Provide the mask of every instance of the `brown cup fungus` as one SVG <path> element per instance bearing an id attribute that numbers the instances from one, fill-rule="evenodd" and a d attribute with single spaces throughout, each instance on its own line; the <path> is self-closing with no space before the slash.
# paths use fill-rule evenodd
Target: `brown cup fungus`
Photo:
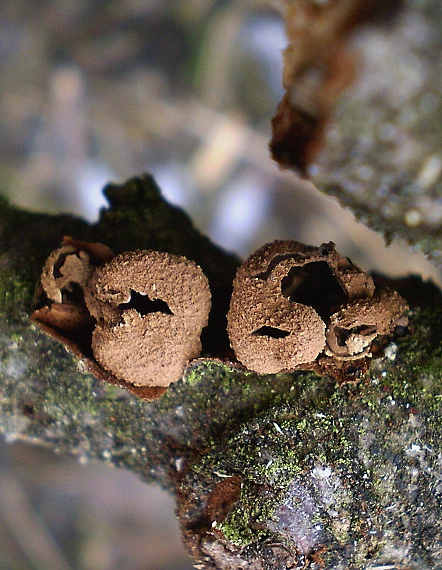
<path id="1" fill-rule="evenodd" d="M 97 243 L 87 243 L 65 236 L 62 243 L 61 247 L 53 251 L 46 260 L 37 292 L 37 306 L 32 315 L 33 319 L 53 337 L 65 340 L 62 335 L 66 335 L 67 339 L 82 336 L 85 329 L 91 329 L 94 322 L 90 315 L 84 302 L 84 294 L 88 281 L 97 265 L 109 260 L 114 256 L 113 252 L 105 245 Z"/>
<path id="2" fill-rule="evenodd" d="M 387 290 L 374 297 L 366 299 L 358 299 L 340 309 L 335 313 L 331 315 L 326 335 L 326 345 L 325 354 L 341 360 L 353 360 L 371 355 L 370 346 L 373 340 L 379 335 L 389 335 L 397 324 L 406 324 L 403 315 L 406 307 L 404 301 L 397 292 Z"/>
<path id="3" fill-rule="evenodd" d="M 325 354 L 342 359 L 354 359 L 368 356 L 370 344 L 377 335 L 391 333 L 395 323 L 405 311 L 407 305 L 397 293 L 383 292 L 380 296 L 374 297 L 375 287 L 372 278 L 360 270 L 348 259 L 337 253 L 332 242 L 315 247 L 292 241 L 276 241 L 262 247 L 243 263 L 236 274 L 228 319 L 228 331 L 231 345 L 239 361 L 247 367 L 259 373 L 276 373 L 311 363 L 325 350 Z"/>
<path id="4" fill-rule="evenodd" d="M 97 321 L 92 337 L 92 349 L 95 359 L 102 367 L 120 380 L 139 386 L 165 387 L 181 377 L 185 367 L 190 360 L 199 356 L 201 349 L 200 333 L 207 324 L 211 303 L 211 297 L 208 282 L 200 267 L 186 258 L 152 250 L 139 250 L 131 252 L 122 253 L 95 271 L 89 282 L 85 295 L 86 304 L 91 314 Z"/>

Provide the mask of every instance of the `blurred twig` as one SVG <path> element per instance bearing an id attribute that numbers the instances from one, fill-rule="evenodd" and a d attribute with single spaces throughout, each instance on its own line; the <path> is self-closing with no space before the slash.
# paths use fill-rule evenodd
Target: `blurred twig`
<path id="1" fill-rule="evenodd" d="M 14 473 L 10 471 L 5 471 L 1 474 L 0 483 L 0 510 L 3 521 L 10 531 L 29 561 L 29 566 L 38 570 L 71 570 L 72 566 L 67 560 L 42 519 L 34 509 L 25 492 Z"/>

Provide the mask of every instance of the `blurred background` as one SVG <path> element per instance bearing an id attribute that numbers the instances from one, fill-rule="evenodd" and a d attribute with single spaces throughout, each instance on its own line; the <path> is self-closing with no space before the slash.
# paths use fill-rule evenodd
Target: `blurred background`
<path id="1" fill-rule="evenodd" d="M 284 27 L 280 11 L 283 2 L 266 0 L 0 0 L 0 193 L 24 208 L 50 212 L 69 212 L 94 221 L 105 204 L 101 191 L 103 185 L 149 171 L 154 174 L 167 199 L 188 211 L 197 226 L 223 247 L 244 256 L 272 239 L 294 239 L 315 245 L 333 239 L 339 251 L 363 267 L 394 275 L 417 273 L 439 280 L 436 270 L 419 254 L 411 252 L 404 243 L 396 242 L 386 249 L 382 239 L 356 222 L 350 213 L 291 173 L 280 171 L 269 157 L 270 120 L 281 97 L 282 50 L 285 44 Z M 181 546 L 172 498 L 156 487 L 143 484 L 134 475 L 95 463 L 80 465 L 76 459 L 56 457 L 48 450 L 29 447 L 20 442 L 0 442 L 0 568 L 10 569 L 161 570 L 185 570 L 193 566 Z"/>

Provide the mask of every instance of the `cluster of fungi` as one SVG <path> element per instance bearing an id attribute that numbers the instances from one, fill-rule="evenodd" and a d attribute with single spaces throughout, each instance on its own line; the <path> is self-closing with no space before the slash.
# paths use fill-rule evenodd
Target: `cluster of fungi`
<path id="1" fill-rule="evenodd" d="M 37 292 L 37 305 L 32 315 L 34 321 L 81 357 L 87 369 L 101 379 L 127 388 L 146 399 L 159 398 L 169 384 L 180 379 L 189 363 L 201 355 L 201 332 L 207 325 L 212 304 L 209 283 L 200 266 L 187 258 L 153 250 L 138 250 L 115 255 L 106 245 L 65 238 L 62 245 L 50 255 L 45 264 Z M 406 303 L 395 291 L 375 289 L 373 279 L 336 251 L 332 242 L 315 247 L 292 241 L 276 241 L 260 248 L 241 265 L 236 274 L 227 319 L 227 332 L 237 361 L 249 369 L 262 374 L 273 374 L 309 366 L 320 358 L 332 362 L 360 360 L 371 356 L 371 345 L 376 338 L 391 334 L 397 325 L 406 325 Z"/>
<path id="2" fill-rule="evenodd" d="M 373 279 L 336 251 L 332 242 L 315 247 L 292 241 L 276 241 L 262 247 L 243 263 L 236 274 L 228 318 L 228 331 L 231 345 L 239 361 L 258 373 L 277 373 L 283 370 L 291 370 L 315 361 L 321 353 L 335 360 L 357 360 L 370 356 L 370 347 L 377 335 L 389 335 L 398 324 L 406 324 L 404 314 L 406 307 L 404 300 L 394 291 L 383 290 L 377 294 Z"/>

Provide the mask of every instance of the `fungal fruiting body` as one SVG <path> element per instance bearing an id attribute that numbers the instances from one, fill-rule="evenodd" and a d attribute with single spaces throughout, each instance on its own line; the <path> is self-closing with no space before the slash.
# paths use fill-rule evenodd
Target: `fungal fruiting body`
<path id="1" fill-rule="evenodd" d="M 90 277 L 93 271 L 93 266 L 90 260 L 90 257 L 86 251 L 78 250 L 73 245 L 62 245 L 61 247 L 53 251 L 48 258 L 43 269 L 41 280 L 42 287 L 50 300 L 55 302 L 62 303 L 64 298 L 75 295 L 75 289 L 78 288 L 83 292 Z"/>
<path id="2" fill-rule="evenodd" d="M 152 250 L 138 250 L 115 255 L 106 245 L 85 243 L 65 237 L 61 247 L 52 252 L 46 261 L 37 292 L 38 304 L 32 315 L 34 321 L 83 359 L 86 368 L 101 379 L 125 387 L 146 399 L 157 399 L 169 384 L 181 378 L 187 364 L 201 353 L 201 332 L 207 324 L 211 305 L 211 295 L 208 281 L 200 267 L 184 257 Z M 407 324 L 405 302 L 397 292 L 386 290 L 376 291 L 373 279 L 336 251 L 332 242 L 315 247 L 292 241 L 276 241 L 260 248 L 240 266 L 235 277 L 227 322 L 229 340 L 238 360 L 246 367 L 259 373 L 270 374 L 310 365 L 317 360 L 320 366 L 371 356 L 372 342 L 379 336 L 390 334 L 398 324 Z"/>
<path id="3" fill-rule="evenodd" d="M 380 294 L 368 299 L 358 299 L 346 305 L 331 315 L 326 336 L 326 345 L 325 354 L 338 359 L 349 360 L 370 356 L 370 346 L 373 340 L 379 335 L 388 335 L 400 321 L 406 308 L 404 301 L 396 291 L 380 291 Z"/>
<path id="4" fill-rule="evenodd" d="M 228 331 L 231 345 L 239 361 L 247 367 L 260 373 L 274 373 L 295 368 L 314 361 L 324 351 L 329 356 L 345 359 L 363 358 L 369 354 L 370 344 L 377 335 L 390 333 L 406 308 L 406 304 L 397 293 L 384 292 L 379 296 L 375 296 L 375 286 L 371 277 L 363 272 L 348 259 L 337 253 L 332 242 L 315 247 L 292 241 L 276 241 L 260 248 L 240 267 L 235 278 L 231 303 L 228 315 Z"/>
<path id="5" fill-rule="evenodd" d="M 139 250 L 120 254 L 94 272 L 85 293 L 85 300 L 90 313 L 97 321 L 92 337 L 92 351 L 97 362 L 106 370 L 121 380 L 140 386 L 167 386 L 181 377 L 187 362 L 200 355 L 201 347 L 200 335 L 203 328 L 207 325 L 211 302 L 211 298 L 208 281 L 198 265 L 183 257 L 152 250 Z"/>
<path id="6" fill-rule="evenodd" d="M 37 292 L 38 304 L 32 315 L 33 319 L 48 330 L 59 331 L 63 334 L 76 336 L 89 329 L 93 326 L 93 321 L 84 302 L 84 292 L 88 282 L 96 266 L 109 260 L 115 255 L 107 246 L 97 243 L 87 243 L 65 236 L 60 247 L 53 251 L 46 260 L 41 276 L 40 284 Z"/>

